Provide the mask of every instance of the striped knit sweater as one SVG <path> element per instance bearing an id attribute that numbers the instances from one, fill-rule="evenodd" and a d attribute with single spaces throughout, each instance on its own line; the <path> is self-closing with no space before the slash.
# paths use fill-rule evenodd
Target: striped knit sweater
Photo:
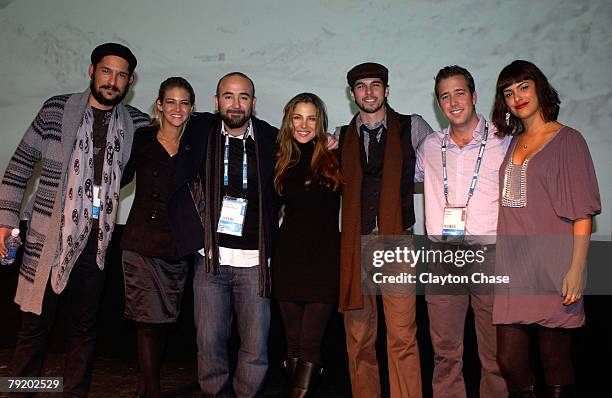
<path id="1" fill-rule="evenodd" d="M 82 93 L 55 96 L 46 101 L 26 132 L 8 165 L 0 187 L 0 226 L 13 228 L 19 225 L 19 213 L 28 182 L 37 163 L 42 161 L 42 169 L 31 212 L 27 234 L 24 245 L 24 254 L 20 272 L 15 302 L 21 306 L 22 311 L 40 314 L 42 309 L 42 300 L 51 269 L 52 262 L 59 249 L 60 222 L 66 189 L 65 187 L 67 168 L 77 132 L 87 105 L 90 92 L 89 89 Z M 132 106 L 117 105 L 125 108 L 124 115 L 129 115 L 124 122 L 126 128 L 124 142 L 121 155 L 122 167 L 128 162 L 135 129 L 149 124 L 149 117 Z"/>

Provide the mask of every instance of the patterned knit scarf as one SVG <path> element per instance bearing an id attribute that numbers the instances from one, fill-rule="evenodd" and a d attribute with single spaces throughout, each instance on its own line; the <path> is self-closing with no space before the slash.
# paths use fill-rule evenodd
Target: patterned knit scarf
<path id="1" fill-rule="evenodd" d="M 87 106 L 76 136 L 73 152 L 68 165 L 66 190 L 61 221 L 60 252 L 53 264 L 51 278 L 53 290 L 57 293 L 61 293 L 67 284 L 70 273 L 76 261 L 80 255 L 87 241 L 92 228 L 93 187 L 94 175 L 93 142 L 93 113 L 91 107 Z M 106 251 L 113 231 L 119 197 L 120 184 L 123 166 L 121 162 L 121 149 L 123 144 L 125 127 L 123 124 L 124 116 L 120 107 L 115 107 L 112 113 L 107 131 L 100 196 L 101 202 L 99 216 L 99 226 L 98 247 L 96 261 L 100 269 L 104 269 L 104 262 Z"/>

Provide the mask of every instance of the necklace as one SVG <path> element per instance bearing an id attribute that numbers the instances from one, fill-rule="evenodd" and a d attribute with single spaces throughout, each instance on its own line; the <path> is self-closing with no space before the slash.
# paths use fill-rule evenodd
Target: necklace
<path id="1" fill-rule="evenodd" d="M 530 134 L 530 138 L 532 142 L 531 144 L 535 144 L 537 148 L 540 143 L 545 139 L 543 138 L 549 137 L 553 131 L 557 131 L 557 127 L 551 122 L 547 122 L 540 128 L 535 132 Z M 518 144 L 523 150 L 527 150 L 528 146 L 527 140 L 524 134 L 522 134 Z"/>

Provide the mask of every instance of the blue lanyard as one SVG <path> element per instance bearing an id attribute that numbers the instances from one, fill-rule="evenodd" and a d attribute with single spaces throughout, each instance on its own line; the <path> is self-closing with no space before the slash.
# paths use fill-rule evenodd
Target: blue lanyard
<path id="1" fill-rule="evenodd" d="M 246 141 L 246 132 L 244 138 L 242 139 L 243 145 L 243 151 L 242 174 L 242 184 L 243 192 L 246 194 L 248 184 L 247 177 L 247 164 Z M 228 183 L 229 155 L 229 135 L 225 136 L 224 161 L 224 187 L 228 187 Z"/>
<path id="2" fill-rule="evenodd" d="M 468 193 L 468 197 L 466 203 L 466 208 L 468 205 L 470 200 L 474 193 L 483 156 L 488 137 L 488 123 L 489 122 L 485 121 L 485 127 L 483 137 L 480 146 L 478 156 L 476 162 L 475 167 L 470 186 Z M 441 151 L 442 153 L 442 166 L 443 170 L 444 192 L 445 199 L 447 207 L 449 205 L 448 198 L 448 193 L 449 189 L 448 187 L 447 164 L 446 159 L 447 143 L 449 135 L 445 135 L 442 141 Z"/>

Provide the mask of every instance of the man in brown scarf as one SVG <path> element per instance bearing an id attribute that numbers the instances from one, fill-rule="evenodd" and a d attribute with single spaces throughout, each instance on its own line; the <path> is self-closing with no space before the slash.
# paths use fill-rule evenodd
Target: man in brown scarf
<path id="1" fill-rule="evenodd" d="M 361 283 L 361 235 L 394 235 L 411 234 L 415 219 L 413 203 L 415 154 L 418 143 L 433 130 L 419 115 L 401 115 L 389 107 L 386 100 L 389 93 L 387 68 L 377 63 L 365 63 L 356 66 L 347 73 L 347 80 L 351 90 L 351 95 L 359 110 L 348 126 L 343 126 L 340 131 L 341 168 L 346 183 L 343 190 L 341 249 L 341 267 L 339 308 L 344 314 L 352 393 L 354 397 L 380 397 L 381 393 L 378 366 L 375 349 L 377 326 L 377 306 L 375 293 L 363 294 Z M 422 396 L 418 345 L 416 340 L 415 295 L 381 295 L 385 313 L 390 391 L 393 398 L 413 398 Z"/>

